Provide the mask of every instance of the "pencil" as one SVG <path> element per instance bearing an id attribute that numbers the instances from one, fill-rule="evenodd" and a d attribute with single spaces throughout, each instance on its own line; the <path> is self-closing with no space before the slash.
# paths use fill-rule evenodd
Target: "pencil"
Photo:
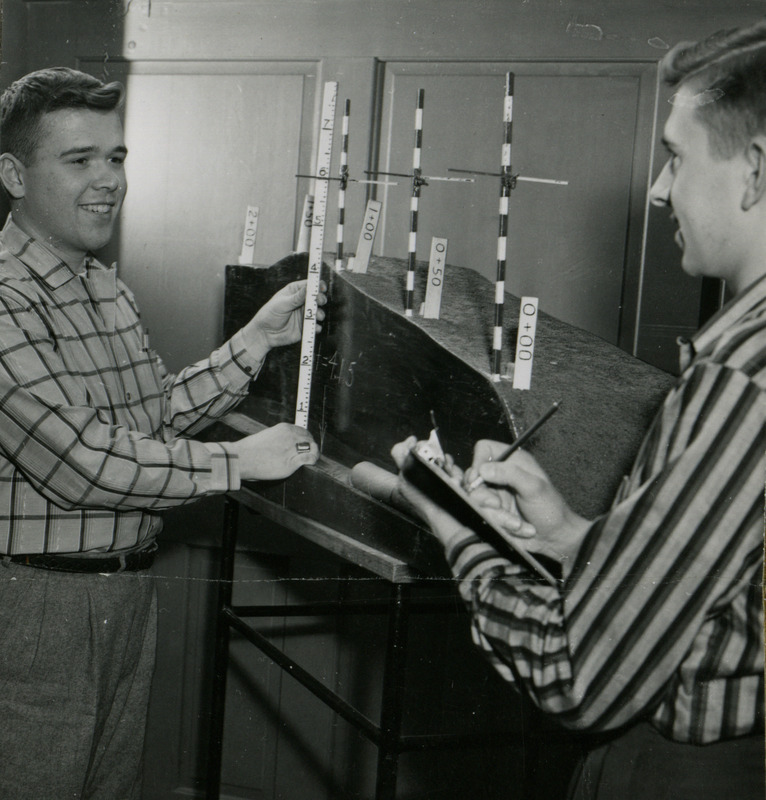
<path id="1" fill-rule="evenodd" d="M 514 452 L 525 444 L 534 434 L 559 408 L 560 403 L 556 400 L 552 405 L 540 418 L 517 439 L 504 450 L 499 457 L 495 460 L 499 462 L 505 461 Z M 467 491 L 471 492 L 483 484 L 484 480 L 479 476 L 467 487 Z"/>

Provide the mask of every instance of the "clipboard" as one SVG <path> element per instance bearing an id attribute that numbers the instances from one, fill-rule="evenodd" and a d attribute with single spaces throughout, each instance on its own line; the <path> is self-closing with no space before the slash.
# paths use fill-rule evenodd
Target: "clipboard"
<path id="1" fill-rule="evenodd" d="M 487 517 L 485 512 L 462 487 L 456 484 L 435 458 L 427 442 L 421 442 L 411 450 L 404 464 L 402 472 L 405 478 L 464 525 L 474 531 L 478 537 L 494 548 L 501 556 L 516 564 L 524 563 L 549 585 L 559 587 L 562 581 L 560 565 L 553 559 L 529 552 L 517 545 Z"/>

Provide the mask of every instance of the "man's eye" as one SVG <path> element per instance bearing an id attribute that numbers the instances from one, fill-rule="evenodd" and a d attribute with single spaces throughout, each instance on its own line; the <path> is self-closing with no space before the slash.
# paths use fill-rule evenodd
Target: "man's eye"
<path id="1" fill-rule="evenodd" d="M 110 159 L 113 164 L 121 165 L 125 163 L 125 156 L 114 156 Z"/>

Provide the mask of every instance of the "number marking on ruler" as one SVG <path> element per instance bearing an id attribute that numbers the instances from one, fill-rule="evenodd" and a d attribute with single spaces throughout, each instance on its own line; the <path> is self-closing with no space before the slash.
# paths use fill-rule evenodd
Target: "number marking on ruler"
<path id="1" fill-rule="evenodd" d="M 332 151 L 333 131 L 338 82 L 326 82 L 324 88 L 315 175 L 313 215 L 310 235 L 307 292 L 304 313 L 295 419 L 295 425 L 307 428 L 314 361 L 316 330 L 317 295 L 319 291 L 323 252 L 324 227 L 326 214 Z"/>

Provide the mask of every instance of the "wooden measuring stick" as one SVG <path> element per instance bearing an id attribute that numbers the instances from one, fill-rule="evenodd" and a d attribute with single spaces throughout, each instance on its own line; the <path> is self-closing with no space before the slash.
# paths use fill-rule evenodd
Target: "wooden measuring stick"
<path id="1" fill-rule="evenodd" d="M 424 319 L 438 319 L 440 315 L 440 307 L 446 269 L 446 258 L 448 239 L 432 237 L 428 276 L 423 315 Z"/>
<path id="2" fill-rule="evenodd" d="M 497 264 L 495 294 L 492 364 L 492 380 L 499 383 L 501 367 L 503 342 L 503 312 L 504 308 L 509 200 L 512 188 L 511 160 L 514 74 L 510 72 L 506 74 L 503 117 L 504 135 L 501 159 L 501 176 L 499 210 L 499 229 L 497 251 Z"/>
<path id="3" fill-rule="evenodd" d="M 312 379 L 313 375 L 316 331 L 317 297 L 319 292 L 321 269 L 323 261 L 323 244 L 331 163 L 333 131 L 338 82 L 326 82 L 324 88 L 314 186 L 314 200 L 310 239 L 306 297 L 304 312 L 296 403 L 295 424 L 308 429 L 308 420 Z"/>
<path id="4" fill-rule="evenodd" d="M 255 247 L 259 214 L 259 207 L 247 205 L 242 247 L 238 260 L 238 265 L 252 266 L 255 262 Z"/>

